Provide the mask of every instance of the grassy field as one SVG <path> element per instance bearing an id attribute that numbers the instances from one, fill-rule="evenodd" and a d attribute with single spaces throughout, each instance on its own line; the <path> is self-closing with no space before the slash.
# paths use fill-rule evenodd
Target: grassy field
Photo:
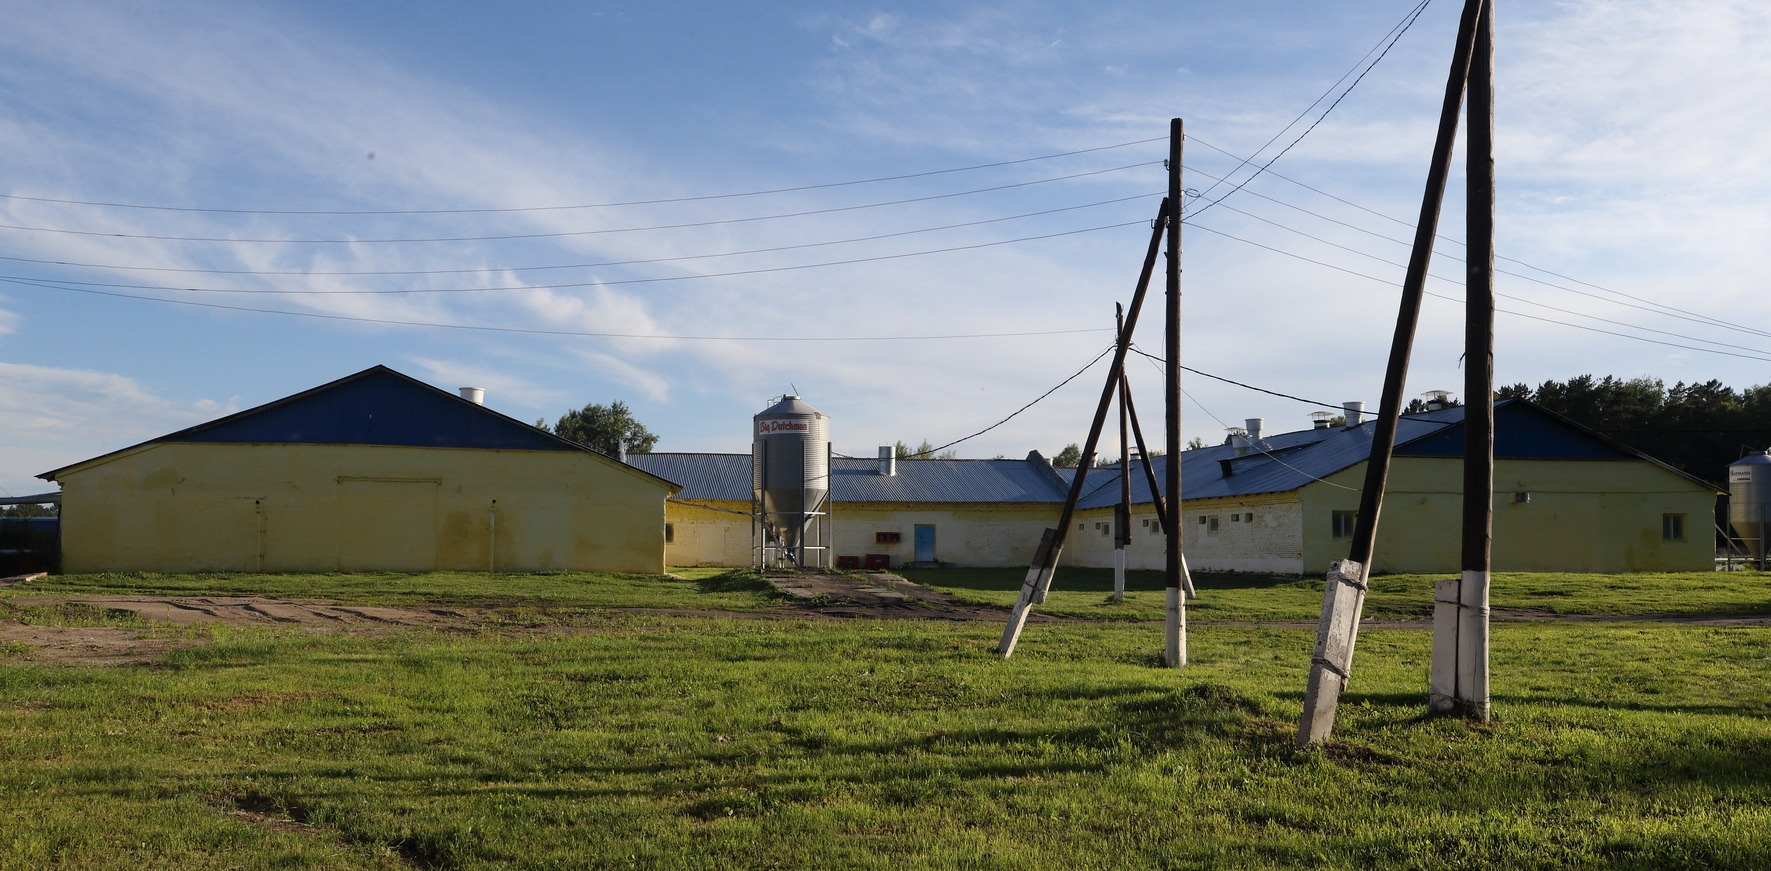
<path id="1" fill-rule="evenodd" d="M 1771 584 L 1758 572 L 1641 574 L 1496 573 L 1492 583 L 1491 606 L 1562 615 L 1657 616 L 1771 615 Z M 1194 573 L 1198 598 L 1188 603 L 1189 620 L 1315 621 L 1320 615 L 1323 583 L 1320 578 L 1294 578 L 1238 573 Z M 1126 602 L 1111 602 L 1112 569 L 1059 568 L 1042 612 L 1091 619 L 1162 620 L 1164 579 L 1159 571 L 1128 571 Z M 917 582 L 955 594 L 970 602 L 1012 607 L 1025 574 L 1024 568 L 902 570 L 902 574 Z M 1373 576 L 1363 615 L 1381 619 L 1430 619 L 1434 587 L 1443 575 L 1398 574 Z"/>
<path id="2" fill-rule="evenodd" d="M 1157 867 L 1766 868 L 1771 856 L 1771 630 L 1643 623 L 1513 623 L 1494 626 L 1494 725 L 1422 719 L 1430 636 L 1423 631 L 1366 631 L 1333 744 L 1304 753 L 1291 749 L 1313 632 L 1202 623 L 1191 632 L 1188 668 L 1156 668 L 1160 626 L 1134 619 L 1030 625 L 1013 660 L 993 655 L 999 624 L 668 616 L 603 607 L 630 605 L 750 612 L 784 607 L 742 574 L 677 581 L 629 576 L 270 577 L 67 577 L 0 591 L 0 601 L 61 592 L 267 593 L 335 600 L 414 602 L 435 591 L 459 601 L 564 603 L 568 617 L 545 629 L 350 633 L 208 627 L 182 630 L 200 642 L 139 668 L 74 667 L 41 662 L 16 646 L 0 650 L 0 868 L 478 867 L 1141 868 Z M 1734 576 L 1529 577 L 1510 580 L 1565 609 L 1583 601 L 1612 614 L 1648 589 L 1668 601 L 1713 601 L 1713 613 L 1742 613 L 1771 589 L 1759 574 Z M 1307 583 L 1201 587 L 1227 614 L 1315 614 Z M 1073 590 L 1078 610 L 1097 607 L 1101 591 Z M 1709 587 L 1721 579 L 1743 587 L 1731 595 Z"/>

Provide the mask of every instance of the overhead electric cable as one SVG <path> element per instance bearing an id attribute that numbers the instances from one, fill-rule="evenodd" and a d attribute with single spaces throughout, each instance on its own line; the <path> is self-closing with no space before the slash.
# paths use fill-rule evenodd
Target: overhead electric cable
<path id="1" fill-rule="evenodd" d="M 1496 307 L 1496 312 L 1569 327 L 1648 343 L 1720 355 L 1771 363 L 1771 356 L 1741 354 L 1704 347 L 1662 341 L 1553 319 Z M 1395 281 L 1370 275 L 1253 241 L 1197 224 L 1190 224 L 1193 229 L 1200 230 L 1289 257 L 1351 275 L 1395 287 Z M 1461 304 L 1461 299 L 1425 290 L 1425 295 L 1452 302 Z"/>
<path id="2" fill-rule="evenodd" d="M 649 226 L 531 233 L 444 237 L 360 238 L 316 238 L 294 239 L 206 237 L 124 233 L 118 232 L 0 224 L 0 229 L 70 235 L 164 241 L 241 244 L 340 244 L 351 245 L 376 244 L 441 243 L 561 238 L 708 227 L 832 214 L 939 200 L 1027 187 L 1094 176 L 1160 164 L 1160 160 L 1030 181 L 888 201 L 777 214 Z"/>
<path id="3" fill-rule="evenodd" d="M 1404 24 L 1382 51 L 1310 126 L 1253 173 L 1239 182 L 1227 193 L 1208 203 L 1195 209 L 1185 217 L 1196 217 L 1239 191 L 1261 175 L 1313 131 L 1360 83 L 1367 74 L 1381 61 L 1421 15 L 1432 0 L 1422 0 Z"/>
<path id="4" fill-rule="evenodd" d="M 385 325 L 554 336 L 692 341 L 805 342 L 876 341 L 907 341 L 1008 338 L 1106 332 L 1109 328 L 1092 328 L 1050 331 L 925 335 L 849 336 L 744 336 L 645 334 L 559 330 L 413 321 L 286 310 L 274 310 L 188 300 L 171 299 L 77 287 L 61 287 L 50 283 L 1 277 L 0 282 L 17 285 L 168 304 L 233 311 Z"/>
<path id="5" fill-rule="evenodd" d="M 64 285 L 98 288 L 114 288 L 170 292 L 260 295 L 405 295 L 409 294 L 511 292 L 656 283 L 765 274 L 885 261 L 938 254 L 981 249 L 1029 241 L 1038 241 L 1132 226 L 1148 226 L 1146 219 L 1047 234 L 944 248 L 823 262 L 687 275 L 542 284 L 455 288 L 409 288 L 386 290 L 346 289 L 325 290 L 311 289 L 274 289 L 209 288 L 79 281 L 68 279 L 40 279 L 28 276 L 0 276 L 0 280 L 25 281 L 42 280 Z"/>
<path id="6" fill-rule="evenodd" d="M 1654 307 L 1673 316 L 1694 319 L 1722 328 L 1771 336 L 1771 332 L 1746 328 L 1723 319 L 1675 307 L 1569 276 L 1511 257 L 1497 256 L 1496 260 L 1506 262 Z M 1270 169 L 1266 174 L 1303 189 L 1412 230 L 1415 226 L 1410 221 L 1390 215 L 1331 193 Z M 1321 215 L 1264 195 L 1251 191 L 1251 195 L 1293 208 L 1365 233 L 1394 241 L 1398 240 Z M 1203 146 L 1233 159 L 1242 160 L 1235 154 L 1196 137 L 1189 137 L 1189 141 Z M 1461 246 L 1464 241 L 1439 233 L 1437 239 Z M 1531 280 L 1529 276 L 1515 276 Z"/>
<path id="7" fill-rule="evenodd" d="M 882 240 L 926 233 L 979 226 L 1127 202 L 1160 196 L 1160 191 L 988 219 L 853 238 L 728 252 L 588 263 L 532 266 L 486 266 L 466 268 L 413 270 L 245 270 L 87 263 L 0 255 L 0 261 L 122 271 L 161 272 L 184 274 L 270 276 L 410 276 L 476 274 L 511 272 L 550 271 L 664 263 L 778 252 Z"/>
<path id="8" fill-rule="evenodd" d="M 1115 350 L 1116 345 L 1110 345 L 1089 362 L 1059 383 L 999 421 L 971 434 L 930 449 L 911 454 L 909 458 L 925 457 L 985 434 L 1003 425 L 1068 384 Z"/>
<path id="9" fill-rule="evenodd" d="M 380 216 L 512 213 L 577 210 L 711 201 L 827 189 L 920 178 L 1008 166 L 1067 157 L 1165 141 L 1166 137 L 1154 138 L 1045 155 L 966 166 L 837 182 L 821 183 L 743 192 L 614 202 L 545 206 L 493 208 L 344 210 L 314 210 L 189 207 L 66 199 L 0 193 L 0 198 L 44 203 L 172 212 L 224 214 L 304 216 Z"/>
<path id="10" fill-rule="evenodd" d="M 1240 158 L 1238 164 L 1222 177 L 1216 178 L 1206 190 L 1197 196 L 1203 197 L 1207 196 L 1230 177 L 1253 161 L 1262 152 L 1270 147 L 1311 113 L 1318 106 L 1338 89 L 1342 83 L 1359 71 L 1369 58 L 1381 48 L 1387 53 L 1388 49 L 1385 45 L 1386 40 L 1400 37 L 1399 29 L 1405 31 L 1422 12 L 1430 0 L 1422 0 L 1410 15 L 1405 15 L 1402 21 L 1395 25 L 1368 50 L 1353 66 L 1331 85 L 1289 123 L 1278 131 L 1265 143 L 1249 156 Z M 1254 175 L 1260 175 L 1259 170 Z M 1361 78 L 1365 73 L 1360 73 Z"/>
<path id="11" fill-rule="evenodd" d="M 1759 348 L 1723 342 L 1629 323 L 1547 304 L 1511 294 L 1496 292 L 1494 296 L 1565 314 L 1641 331 L 1756 353 L 1767 353 Z M 1226 205 L 1226 209 L 1322 244 L 1405 270 L 1406 264 L 1390 260 L 1293 228 L 1281 223 L 1237 209 Z M 1651 310 L 1616 302 L 1572 289 L 1558 288 L 1606 302 L 1646 311 Z M 1429 273 L 1429 278 L 1449 284 L 1457 284 L 1456 280 L 1445 276 Z M 1446 254 L 1446 259 L 1461 263 L 1464 259 Z M 1535 281 L 1526 277 L 1518 276 L 1524 280 Z"/>

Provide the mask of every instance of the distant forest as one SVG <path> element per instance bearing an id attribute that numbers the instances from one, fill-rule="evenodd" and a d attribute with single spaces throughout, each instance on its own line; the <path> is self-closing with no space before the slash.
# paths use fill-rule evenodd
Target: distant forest
<path id="1" fill-rule="evenodd" d="M 1717 381 L 1667 386 L 1657 378 L 1623 380 L 1610 376 L 1599 379 L 1584 374 L 1564 382 L 1548 380 L 1534 389 L 1523 383 L 1498 389 L 1497 399 L 1526 398 L 1687 473 L 1726 489 L 1727 466 L 1749 451 L 1771 448 L 1771 385 L 1758 385 L 1738 391 Z"/>

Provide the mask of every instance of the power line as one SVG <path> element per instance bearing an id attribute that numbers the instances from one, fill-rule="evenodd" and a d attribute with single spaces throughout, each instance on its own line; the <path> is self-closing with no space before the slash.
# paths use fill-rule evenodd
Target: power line
<path id="1" fill-rule="evenodd" d="M 1029 241 L 1039 241 L 1132 226 L 1147 226 L 1149 221 L 1139 220 L 1033 236 L 944 248 L 841 260 L 709 273 L 641 278 L 600 280 L 543 284 L 456 288 L 410 288 L 386 290 L 351 289 L 320 290 L 316 289 L 275 289 L 208 288 L 79 281 L 70 279 L 42 279 L 73 290 L 76 286 L 92 288 L 115 288 L 172 292 L 266 295 L 388 295 L 443 293 L 455 294 L 563 289 L 684 281 L 766 274 L 895 260 L 938 254 L 981 249 Z M 36 280 L 25 276 L 0 276 L 0 280 L 20 282 Z"/>
<path id="2" fill-rule="evenodd" d="M 1771 362 L 1771 356 L 1761 356 L 1735 353 L 1712 348 L 1674 343 L 1572 323 L 1496 307 L 1497 312 L 1577 329 L 1665 346 L 1763 362 Z M 1388 279 L 1377 277 L 1253 241 L 1197 224 L 1190 224 L 1191 227 L 1278 254 L 1358 277 L 1392 286 L 1394 282 Z M 1452 302 L 1462 302 L 1457 298 L 1425 290 L 1425 295 Z"/>
<path id="3" fill-rule="evenodd" d="M 1758 348 L 1717 341 L 1629 323 L 1542 303 L 1511 294 L 1497 292 L 1495 296 L 1577 317 L 1585 318 L 1632 329 L 1724 347 L 1758 353 L 1765 353 Z M 1328 246 L 1399 268 L 1406 268 L 1405 264 L 1393 261 L 1307 233 L 1279 222 L 1243 211 L 1227 205 L 1226 209 Z M 1565 288 L 1557 288 L 1634 309 L 1649 311 L 1645 308 L 1603 299 L 1590 294 Z M 1454 284 L 1454 280 L 1443 276 L 1429 273 L 1429 277 L 1439 281 Z M 1464 261 L 1448 254 L 1446 258 L 1458 262 Z M 1536 281 L 1523 276 L 1515 276 L 1530 281 Z M 1556 287 L 1543 282 L 1536 282 L 1547 286 Z"/>
<path id="4" fill-rule="evenodd" d="M 1515 258 L 1497 256 L 1497 260 L 1510 263 L 1600 291 L 1652 306 L 1676 317 L 1685 315 L 1718 327 L 1766 335 L 1771 333 L 1742 327 L 1722 319 L 1675 307 L 1575 278 Z M 1303 189 L 1411 230 L 1415 225 L 1406 220 L 1392 216 L 1274 171 L 1269 170 L 1266 174 Z M 1405 244 L 1411 244 L 1348 224 L 1252 191 L 1250 194 L 1365 233 Z M 1206 147 L 1232 159 L 1242 159 L 1233 153 L 1196 137 L 1189 137 L 1189 141 Z M 1440 233 L 1436 239 L 1462 246 L 1463 241 Z M 1536 280 L 1526 276 L 1515 276 L 1529 280 Z"/>
<path id="5" fill-rule="evenodd" d="M 0 229 L 70 235 L 162 241 L 240 244 L 342 244 L 346 245 L 472 242 L 562 238 L 709 227 L 832 214 L 939 200 L 1027 187 L 1100 175 L 1161 164 L 1161 160 L 1145 162 L 1055 177 L 975 189 L 857 205 L 746 217 L 634 227 L 530 233 L 442 237 L 360 238 L 317 238 L 295 239 L 206 237 L 124 233 L 118 232 L 0 224 Z"/>
<path id="6" fill-rule="evenodd" d="M 925 457 L 985 434 L 1001 426 L 1032 407 L 1083 374 L 1115 349 L 1116 345 L 1110 345 L 1081 368 L 1036 398 L 1001 420 L 981 430 L 939 446 L 912 454 L 910 458 Z"/>
<path id="7" fill-rule="evenodd" d="M 1423 0 L 1415 8 L 1398 30 L 1393 29 L 1395 35 L 1384 49 L 1329 106 L 1306 130 L 1253 173 L 1241 181 L 1227 193 L 1215 200 L 1193 210 L 1192 214 L 1186 217 L 1193 217 L 1206 211 L 1236 193 L 1257 178 L 1312 132 L 1360 83 L 1366 75 L 1379 64 L 1399 40 L 1409 30 L 1431 2 L 1431 0 Z M 1264 150 L 1285 131 L 1283 130 L 1259 150 Z M 1295 120 L 1284 129 L 1288 130 L 1298 122 Z M 1307 109 L 1299 117 L 1300 119 L 1311 110 Z M 1310 108 L 1320 103 L 1322 98 L 1318 99 Z M 1246 159 L 1242 165 L 1246 165 Z M 1258 149 L 1255 156 L 1259 154 Z"/>
<path id="8" fill-rule="evenodd" d="M 169 212 L 223 214 L 299 216 L 375 216 L 495 214 L 579 210 L 710 201 L 829 189 L 920 178 L 1008 166 L 1087 154 L 1165 141 L 1166 136 L 1149 139 L 990 163 L 863 179 L 742 192 L 602 203 L 500 208 L 340 210 L 249 209 L 245 208 L 189 207 L 66 199 L 0 193 L 0 198 L 44 203 Z"/>
<path id="9" fill-rule="evenodd" d="M 984 225 L 1117 204 L 1161 195 L 1160 190 L 1131 196 L 980 220 L 853 238 L 725 252 L 590 263 L 533 266 L 488 266 L 448 269 L 402 270 L 251 270 L 85 263 L 0 255 L 0 261 L 124 271 L 161 272 L 184 274 L 265 276 L 419 276 L 567 270 L 654 264 L 780 252 L 867 242 Z"/>
<path id="10" fill-rule="evenodd" d="M 1110 331 L 1106 328 L 1047 331 L 928 335 L 847 336 L 743 336 L 644 334 L 558 330 L 397 320 L 301 311 L 261 309 L 250 307 L 148 296 L 77 287 L 62 287 L 48 283 L 0 276 L 0 282 L 12 284 L 119 298 L 250 313 L 279 315 L 372 324 L 552 336 L 690 341 L 798 342 L 879 341 L 910 341 L 1007 338 L 1077 334 Z"/>

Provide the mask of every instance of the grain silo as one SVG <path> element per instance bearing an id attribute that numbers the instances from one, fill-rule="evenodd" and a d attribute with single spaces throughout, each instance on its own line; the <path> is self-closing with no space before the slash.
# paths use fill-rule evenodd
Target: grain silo
<path id="1" fill-rule="evenodd" d="M 1729 491 L 1729 520 L 1736 538 L 1742 542 L 1754 563 L 1764 568 L 1767 549 L 1767 533 L 1771 531 L 1771 450 L 1747 454 L 1728 467 Z"/>
<path id="2" fill-rule="evenodd" d="M 789 393 L 753 418 L 753 548 L 756 568 L 785 567 L 830 567 L 832 560 L 829 488 L 830 447 L 828 418 L 798 397 Z"/>

